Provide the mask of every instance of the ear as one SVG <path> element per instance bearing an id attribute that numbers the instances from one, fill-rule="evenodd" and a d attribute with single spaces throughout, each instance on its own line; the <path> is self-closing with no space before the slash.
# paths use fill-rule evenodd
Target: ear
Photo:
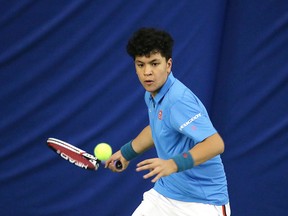
<path id="1" fill-rule="evenodd" d="M 167 61 L 167 73 L 169 74 L 171 72 L 172 66 L 172 61 L 173 63 L 172 58 L 169 58 Z"/>

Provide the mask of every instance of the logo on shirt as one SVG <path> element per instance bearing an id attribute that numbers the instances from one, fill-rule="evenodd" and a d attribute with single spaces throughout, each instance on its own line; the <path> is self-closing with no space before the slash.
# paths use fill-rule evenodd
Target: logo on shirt
<path id="1" fill-rule="evenodd" d="M 191 128 L 193 131 L 197 130 L 197 127 L 194 125 L 192 125 Z"/>
<path id="2" fill-rule="evenodd" d="M 187 157 L 188 159 L 188 154 L 186 152 L 181 155 L 186 159 Z"/>
<path id="3" fill-rule="evenodd" d="M 201 117 L 201 113 L 199 113 L 197 114 L 191 118 L 186 122 L 179 127 L 180 132 L 181 131 L 187 126 L 200 117 Z M 196 130 L 196 127 L 195 128 Z"/>
<path id="4" fill-rule="evenodd" d="M 161 120 L 162 120 L 162 111 L 161 109 L 158 113 L 158 119 Z"/>

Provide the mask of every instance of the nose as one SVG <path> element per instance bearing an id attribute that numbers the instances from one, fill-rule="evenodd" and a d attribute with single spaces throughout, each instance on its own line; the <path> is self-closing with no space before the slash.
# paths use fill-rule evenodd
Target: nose
<path id="1" fill-rule="evenodd" d="M 152 68 L 150 66 L 146 65 L 144 69 L 144 76 L 150 76 L 152 73 Z"/>

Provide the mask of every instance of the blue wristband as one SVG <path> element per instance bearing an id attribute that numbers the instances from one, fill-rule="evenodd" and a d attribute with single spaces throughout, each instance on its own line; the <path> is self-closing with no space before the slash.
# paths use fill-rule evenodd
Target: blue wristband
<path id="1" fill-rule="evenodd" d="M 121 150 L 121 153 L 124 158 L 128 161 L 132 160 L 133 159 L 139 155 L 137 152 L 135 152 L 132 146 L 132 139 L 131 141 L 122 146 L 120 150 Z"/>
<path id="2" fill-rule="evenodd" d="M 176 172 L 180 172 L 185 170 L 190 169 L 194 167 L 194 160 L 190 152 L 186 152 L 179 154 L 173 157 L 172 158 L 176 164 L 178 168 L 178 171 Z"/>

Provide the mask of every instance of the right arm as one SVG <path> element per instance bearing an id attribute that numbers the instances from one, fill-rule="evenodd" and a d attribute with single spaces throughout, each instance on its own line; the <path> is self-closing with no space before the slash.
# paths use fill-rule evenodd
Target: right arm
<path id="1" fill-rule="evenodd" d="M 135 152 L 139 154 L 143 153 L 144 152 L 154 146 L 154 142 L 153 142 L 151 129 L 149 125 L 142 130 L 132 142 L 132 147 Z M 128 162 L 123 156 L 121 152 L 121 150 L 119 150 L 116 152 L 106 161 L 105 165 L 106 169 L 107 167 L 113 171 L 119 172 L 125 170 L 129 164 L 129 160 Z M 122 164 L 123 168 L 121 170 L 117 170 L 114 165 L 114 161 L 116 161 L 119 160 Z"/>
<path id="2" fill-rule="evenodd" d="M 145 127 L 140 133 L 132 142 L 132 146 L 135 152 L 139 153 L 139 154 L 144 152 L 154 146 L 154 142 L 153 142 L 151 129 L 149 125 Z"/>

